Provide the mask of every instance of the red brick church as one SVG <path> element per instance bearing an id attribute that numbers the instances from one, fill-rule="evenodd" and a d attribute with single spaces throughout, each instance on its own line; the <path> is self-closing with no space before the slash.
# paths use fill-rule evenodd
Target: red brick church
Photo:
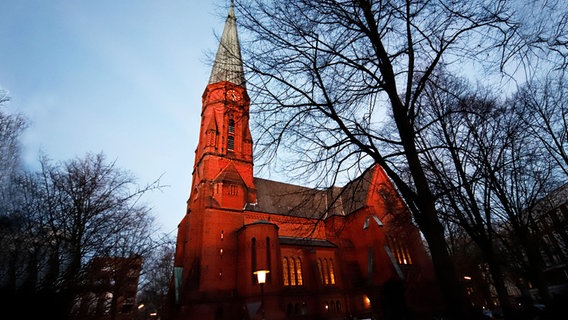
<path id="1" fill-rule="evenodd" d="M 200 137 L 196 151 L 191 190 L 186 213 L 179 225 L 174 270 L 167 309 L 168 319 L 328 319 L 401 317 L 430 311 L 438 306 L 432 266 L 418 230 L 412 223 L 410 213 L 382 168 L 378 166 L 371 167 L 357 179 L 342 187 L 332 187 L 325 190 L 315 189 L 254 177 L 253 166 L 253 141 L 249 127 L 249 99 L 246 88 L 234 10 L 231 5 L 209 80 L 202 97 Z"/>

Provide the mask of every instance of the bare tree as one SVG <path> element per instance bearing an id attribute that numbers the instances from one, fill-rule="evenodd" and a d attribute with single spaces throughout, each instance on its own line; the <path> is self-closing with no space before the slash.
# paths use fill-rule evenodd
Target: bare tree
<path id="1" fill-rule="evenodd" d="M 145 186 L 138 186 L 133 176 L 127 171 L 117 168 L 113 162 L 108 163 L 102 154 L 92 154 L 65 162 L 54 163 L 46 157 L 40 158 L 41 169 L 38 173 L 24 176 L 16 186 L 24 197 L 17 209 L 8 218 L 12 239 L 16 244 L 6 257 L 16 262 L 16 293 L 19 289 L 18 283 L 29 282 L 31 290 L 25 295 L 13 295 L 14 303 L 9 307 L 14 307 L 20 316 L 23 312 L 42 314 L 47 312 L 61 319 L 67 318 L 76 298 L 85 285 L 89 262 L 96 257 L 126 257 L 143 256 L 151 250 L 154 243 L 151 236 L 154 232 L 150 211 L 141 201 L 143 195 L 160 187 L 158 181 Z M 36 308 L 24 308 L 29 298 L 36 302 Z M 20 221 L 29 221 L 29 224 L 19 224 Z M 28 250 L 22 250 L 22 246 L 26 246 Z"/>
<path id="2" fill-rule="evenodd" d="M 499 223 L 492 210 L 489 180 L 485 178 L 488 170 L 498 170 L 502 168 L 486 168 L 483 160 L 494 153 L 498 154 L 509 141 L 503 138 L 502 115 L 506 113 L 503 106 L 487 91 L 474 91 L 468 82 L 439 71 L 429 79 L 425 89 L 425 93 L 418 102 L 424 111 L 424 116 L 417 122 L 420 129 L 418 143 L 423 152 L 421 156 L 425 164 L 430 183 L 437 199 L 437 205 L 443 220 L 450 224 L 458 225 L 477 246 L 484 260 L 488 264 L 499 300 L 506 317 L 510 317 L 513 309 L 506 288 L 503 276 L 503 263 L 497 242 L 494 225 Z"/>
<path id="3" fill-rule="evenodd" d="M 440 64 L 451 65 L 467 59 L 474 60 L 497 48 L 507 50 L 507 40 L 515 36 L 517 24 L 510 19 L 513 12 L 506 1 L 371 1 L 367 0 L 349 1 L 250 1 L 237 1 L 244 17 L 242 24 L 250 33 L 250 40 L 245 43 L 245 62 L 253 75 L 249 82 L 255 103 L 257 124 L 259 154 L 269 160 L 276 159 L 279 152 L 302 154 L 286 164 L 286 169 L 304 177 L 323 178 L 328 186 L 342 175 L 349 174 L 359 167 L 365 168 L 372 163 L 379 163 L 395 183 L 413 212 L 415 220 L 426 237 L 450 313 L 455 318 L 465 319 L 469 318 L 462 288 L 452 267 L 444 237 L 444 229 L 437 214 L 436 201 L 427 177 L 417 141 L 417 122 L 423 112 L 417 102 L 423 94 L 426 82 Z M 394 131 L 388 132 L 382 130 L 386 112 L 392 116 Z"/>
<path id="4" fill-rule="evenodd" d="M 519 246 L 523 258 L 521 262 L 529 272 L 518 276 L 528 279 L 539 288 L 544 301 L 549 297 L 542 275 L 542 265 L 539 253 L 540 242 L 533 229 L 534 217 L 532 209 L 537 201 L 559 185 L 561 179 L 553 173 L 559 166 L 557 162 L 551 161 L 546 152 L 541 152 L 543 147 L 540 140 L 535 140 L 533 133 L 536 127 L 524 120 L 524 115 L 516 109 L 515 96 L 510 100 L 497 99 L 495 93 L 486 89 L 476 90 L 466 81 L 439 71 L 428 80 L 424 95 L 419 101 L 425 116 L 418 121 L 419 133 L 419 143 L 429 180 L 437 198 L 437 203 L 444 220 L 461 227 L 482 251 L 484 261 L 488 264 L 495 288 L 506 316 L 512 316 L 512 308 L 504 282 L 505 264 L 510 261 L 503 257 L 504 245 L 512 257 L 511 239 Z M 559 121 L 552 121 L 553 126 L 559 125 Z"/>
<path id="5" fill-rule="evenodd" d="M 518 116 L 523 122 L 525 127 L 530 131 L 531 136 L 535 137 L 540 143 L 541 152 L 548 155 L 556 164 L 559 169 L 563 172 L 565 176 L 568 176 L 568 85 L 562 73 L 552 73 L 541 79 L 535 79 L 522 86 L 510 102 L 514 104 L 514 109 Z"/>
<path id="6" fill-rule="evenodd" d="M 537 78 L 542 76 L 543 71 L 554 70 L 564 73 L 568 64 L 568 2 L 561 0 L 515 0 L 509 3 L 514 10 L 513 17 L 517 22 L 512 33 L 502 39 L 505 45 L 500 49 L 500 54 L 492 57 L 485 57 L 493 60 L 518 83 L 524 81 L 519 81 L 517 73 L 521 73 L 527 79 Z"/>
<path id="7" fill-rule="evenodd" d="M 145 263 L 143 269 L 142 279 L 139 290 L 140 292 L 139 303 L 144 306 L 140 308 L 140 313 L 147 316 L 152 312 L 156 312 L 159 316 L 163 316 L 165 311 L 164 306 L 167 296 L 171 278 L 173 271 L 173 261 L 175 253 L 175 239 L 165 236 L 158 244 L 153 251 L 151 255 L 145 258 Z"/>
<path id="8" fill-rule="evenodd" d="M 26 127 L 26 122 L 23 116 L 16 114 L 10 114 L 1 109 L 0 110 L 0 190 L 4 190 L 12 176 L 18 170 L 21 164 L 20 160 L 19 139 L 20 135 Z M 10 99 L 8 93 L 0 88 L 0 107 L 6 106 Z M 0 195 L 0 201 L 2 201 L 2 195 Z"/>

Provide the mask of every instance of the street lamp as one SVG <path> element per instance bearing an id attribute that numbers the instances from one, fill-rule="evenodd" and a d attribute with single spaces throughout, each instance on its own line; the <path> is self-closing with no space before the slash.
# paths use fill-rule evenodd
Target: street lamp
<path id="1" fill-rule="evenodd" d="M 261 293 L 261 308 L 262 318 L 263 320 L 265 319 L 264 300 L 264 296 L 263 287 L 266 282 L 266 275 L 271 271 L 267 270 L 258 270 L 253 273 L 257 276 L 257 280 L 259 284 Z"/>

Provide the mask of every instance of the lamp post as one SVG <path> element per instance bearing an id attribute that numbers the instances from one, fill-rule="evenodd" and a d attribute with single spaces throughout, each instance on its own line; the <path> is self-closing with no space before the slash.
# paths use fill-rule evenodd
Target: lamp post
<path id="1" fill-rule="evenodd" d="M 265 318 L 264 299 L 264 294 L 263 287 L 266 282 L 266 275 L 271 271 L 267 270 L 258 270 L 253 273 L 256 274 L 258 283 L 259 283 L 261 295 L 261 309 L 262 319 L 264 320 Z"/>

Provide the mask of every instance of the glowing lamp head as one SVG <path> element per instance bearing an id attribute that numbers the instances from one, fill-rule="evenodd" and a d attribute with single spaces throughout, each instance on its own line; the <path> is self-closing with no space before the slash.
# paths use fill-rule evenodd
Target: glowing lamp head
<path id="1" fill-rule="evenodd" d="M 257 280 L 259 284 L 263 284 L 266 283 L 266 275 L 271 271 L 267 270 L 258 270 L 253 273 L 257 275 Z"/>

